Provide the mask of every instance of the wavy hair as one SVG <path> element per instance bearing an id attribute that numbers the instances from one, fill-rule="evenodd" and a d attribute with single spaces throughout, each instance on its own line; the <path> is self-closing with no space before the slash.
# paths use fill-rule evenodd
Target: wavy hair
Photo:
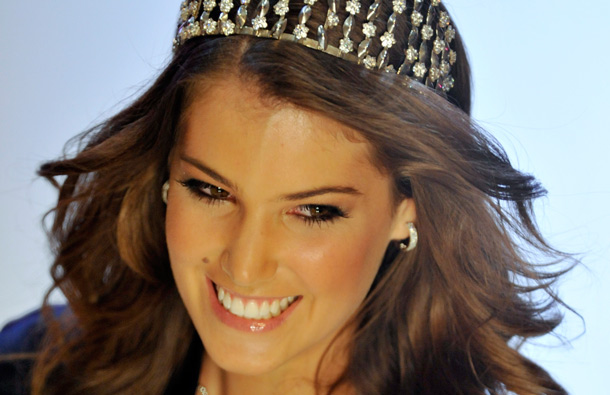
<path id="1" fill-rule="evenodd" d="M 198 88 L 230 74 L 260 88 L 261 96 L 277 99 L 329 116 L 357 130 L 373 147 L 375 164 L 393 177 L 397 196 L 413 197 L 416 206 L 419 241 L 417 249 L 406 254 L 391 243 L 369 294 L 353 320 L 357 329 L 350 343 L 348 366 L 331 386 L 318 385 L 318 392 L 333 393 L 348 383 L 360 394 L 505 394 L 566 394 L 565 390 L 542 368 L 519 353 L 515 343 L 551 332 L 561 320 L 554 307 L 559 301 L 550 286 L 562 272 L 551 272 L 545 262 L 559 261 L 568 257 L 550 247 L 536 228 L 531 202 L 546 193 L 534 178 L 513 168 L 502 148 L 470 119 L 470 74 L 466 54 L 458 33 L 457 44 L 456 85 L 446 99 L 425 88 L 408 88 L 402 77 L 374 71 L 289 42 L 243 36 L 194 38 L 183 45 L 153 85 L 125 110 L 80 137 L 81 145 L 75 155 L 43 164 L 38 172 L 60 189 L 50 235 L 56 256 L 51 272 L 55 285 L 67 298 L 73 318 L 59 322 L 49 317 L 48 336 L 34 368 L 33 394 L 73 394 L 162 393 L 181 364 L 196 333 L 177 292 L 170 269 L 164 231 L 164 208 L 159 191 L 168 174 L 168 156 L 182 129 L 183 113 Z M 396 45 L 389 59 L 401 58 Z M 550 296 L 542 301 L 533 296 L 541 292 Z M 545 260 L 537 265 L 533 257 Z"/>

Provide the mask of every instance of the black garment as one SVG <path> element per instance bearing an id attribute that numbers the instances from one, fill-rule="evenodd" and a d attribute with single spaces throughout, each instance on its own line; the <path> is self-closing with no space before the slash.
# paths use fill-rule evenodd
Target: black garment
<path id="1" fill-rule="evenodd" d="M 30 393 L 30 388 L 33 360 L 29 359 L 3 360 L 1 358 L 11 354 L 34 352 L 38 351 L 45 332 L 45 327 L 39 309 L 7 324 L 0 332 L 0 395 L 26 395 Z M 192 341 L 185 359 L 172 376 L 164 394 L 169 395 L 183 394 L 192 395 L 197 390 L 199 372 L 203 348 L 197 335 Z M 56 317 L 67 311 L 67 306 L 52 306 Z"/>

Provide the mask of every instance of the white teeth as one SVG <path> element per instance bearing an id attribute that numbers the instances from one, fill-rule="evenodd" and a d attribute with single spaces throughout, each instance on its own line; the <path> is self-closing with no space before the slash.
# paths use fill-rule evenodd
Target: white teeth
<path id="1" fill-rule="evenodd" d="M 259 312 L 260 316 L 258 318 L 268 319 L 271 318 L 270 307 L 268 302 L 266 301 L 265 301 L 261 304 Z"/>
<path id="2" fill-rule="evenodd" d="M 281 313 L 279 301 L 278 300 L 274 300 L 270 306 L 270 312 L 273 317 L 275 317 L 279 315 Z"/>
<path id="3" fill-rule="evenodd" d="M 259 315 L 259 310 L 258 306 L 256 302 L 251 300 L 247 303 L 245 307 L 244 316 L 245 318 L 256 319 L 260 318 Z"/>
<path id="4" fill-rule="evenodd" d="M 255 300 L 244 300 L 238 297 L 232 296 L 220 286 L 216 286 L 219 303 L 223 305 L 226 310 L 237 316 L 252 319 L 267 319 L 279 316 L 291 304 L 296 300 L 295 296 L 286 297 L 281 299 L 274 299 L 271 303 L 266 300 L 259 304 L 259 302 Z"/>
<path id="5" fill-rule="evenodd" d="M 231 313 L 240 317 L 243 317 L 244 313 L 244 305 L 243 301 L 239 298 L 236 298 L 238 297 L 232 299 L 230 311 Z"/>
<path id="6" fill-rule="evenodd" d="M 222 303 L 225 308 L 225 309 L 230 310 L 231 306 L 231 297 L 228 293 L 226 294 L 225 295 Z"/>

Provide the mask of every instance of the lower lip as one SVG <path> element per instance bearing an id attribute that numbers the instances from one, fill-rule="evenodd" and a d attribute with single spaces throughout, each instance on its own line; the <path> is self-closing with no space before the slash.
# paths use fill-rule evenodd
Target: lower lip
<path id="1" fill-rule="evenodd" d="M 230 327 L 241 331 L 253 333 L 261 333 L 270 331 L 282 325 L 294 310 L 300 301 L 300 298 L 294 301 L 289 307 L 276 317 L 261 320 L 244 318 L 235 315 L 226 310 L 219 302 L 214 286 L 211 280 L 207 278 L 209 294 L 213 312 L 219 318 L 221 322 Z"/>

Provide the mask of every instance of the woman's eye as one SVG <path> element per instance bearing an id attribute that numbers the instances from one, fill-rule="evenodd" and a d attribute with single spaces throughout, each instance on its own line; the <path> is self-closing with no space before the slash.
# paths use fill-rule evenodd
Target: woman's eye
<path id="1" fill-rule="evenodd" d="M 180 181 L 180 185 L 181 184 L 197 197 L 214 201 L 231 200 L 232 196 L 229 192 L 221 188 L 216 186 L 199 180 L 193 179 L 189 179 L 184 181 Z"/>
<path id="2" fill-rule="evenodd" d="M 340 217 L 343 218 L 347 218 L 347 215 L 342 210 L 337 207 L 328 205 L 319 205 L 311 204 L 309 205 L 302 205 L 290 211 L 290 213 L 297 215 L 304 221 L 309 224 L 316 224 L 320 225 L 323 223 L 330 223 Z"/>

